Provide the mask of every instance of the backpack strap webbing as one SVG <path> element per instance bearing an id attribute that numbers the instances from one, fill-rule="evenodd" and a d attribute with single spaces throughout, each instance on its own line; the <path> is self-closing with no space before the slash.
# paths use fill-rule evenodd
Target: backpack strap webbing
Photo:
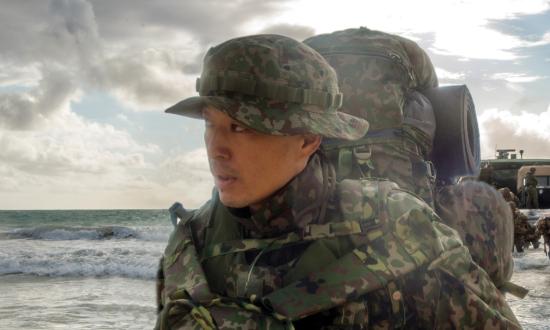
<path id="1" fill-rule="evenodd" d="M 270 307 L 275 312 L 293 320 L 299 319 L 324 310 L 328 310 L 345 302 L 382 288 L 402 276 L 430 262 L 435 256 L 418 253 L 415 257 L 409 256 L 407 262 L 396 272 L 395 267 L 389 264 L 384 252 L 376 250 L 369 246 L 354 250 L 320 272 L 312 274 L 283 288 L 273 292 L 262 299 L 263 304 Z M 395 246 L 404 255 L 408 255 L 403 246 Z M 391 294 L 392 300 L 398 300 L 396 295 Z M 399 306 L 392 311 L 399 311 Z M 397 243 L 394 239 L 390 244 Z M 381 241 L 388 237 L 377 239 Z"/>
<path id="2" fill-rule="evenodd" d="M 325 238 L 329 238 L 341 236 L 348 236 L 361 234 L 366 235 L 371 239 L 381 236 L 382 232 L 369 230 L 368 226 L 364 223 L 366 222 L 349 220 L 345 221 L 323 224 L 313 224 L 306 227 L 298 232 L 291 232 L 276 238 L 262 239 L 242 239 L 223 242 L 205 246 L 202 252 L 202 260 L 224 255 L 244 252 L 252 250 L 261 250 L 268 252 L 292 245 Z"/>
<path id="3" fill-rule="evenodd" d="M 375 169 L 371 159 L 372 154 L 371 146 L 376 145 L 383 145 L 407 152 L 412 158 L 413 174 L 419 176 L 427 176 L 435 179 L 435 171 L 433 165 L 428 161 L 422 161 L 427 158 L 430 148 L 422 147 L 428 145 L 428 140 L 421 131 L 408 125 L 404 125 L 400 128 L 390 128 L 373 131 L 369 131 L 363 138 L 352 141 L 344 141 L 336 139 L 324 139 L 321 147 L 323 151 L 334 163 L 338 180 L 350 178 L 355 168 L 359 169 L 361 174 L 361 178 L 371 177 L 370 172 Z"/>
<path id="4" fill-rule="evenodd" d="M 367 219 L 372 215 L 376 215 L 380 230 L 383 234 L 373 239 L 363 236 L 354 242 L 356 248 L 333 263 L 322 269 L 265 296 L 262 300 L 264 306 L 292 320 L 297 320 L 318 312 L 330 309 L 384 287 L 417 269 L 428 265 L 440 255 L 443 249 L 460 248 L 460 240 L 444 239 L 445 233 L 440 231 L 438 226 L 432 226 L 432 217 L 426 214 L 422 208 L 412 208 L 406 211 L 397 219 L 391 218 L 387 207 L 388 195 L 395 185 L 388 181 L 386 183 L 372 180 L 362 180 L 363 197 L 369 200 L 364 202 L 362 211 Z M 389 291 L 392 302 L 392 315 L 399 319 L 403 314 L 400 294 Z M 353 180 L 346 180 L 350 184 L 355 184 Z"/>

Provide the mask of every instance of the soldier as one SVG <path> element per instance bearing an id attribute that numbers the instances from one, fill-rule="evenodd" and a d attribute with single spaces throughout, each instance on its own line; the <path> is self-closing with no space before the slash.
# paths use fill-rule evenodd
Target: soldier
<path id="1" fill-rule="evenodd" d="M 517 207 L 519 204 L 519 199 L 508 187 L 504 187 L 499 189 L 498 190 L 506 201 L 509 202 L 511 201 L 515 203 Z"/>
<path id="2" fill-rule="evenodd" d="M 536 225 L 536 229 L 537 235 L 541 235 L 543 237 L 544 251 L 546 255 L 550 258 L 550 254 L 548 253 L 547 246 L 550 247 L 550 217 L 542 217 L 537 221 Z"/>
<path id="3" fill-rule="evenodd" d="M 538 184 L 537 180 L 535 176 L 536 168 L 532 166 L 529 171 L 526 175 L 524 180 L 526 188 L 527 199 L 526 204 L 527 209 L 539 209 L 538 196 L 538 192 L 536 188 L 537 184 Z"/>
<path id="4" fill-rule="evenodd" d="M 527 244 L 526 237 L 528 233 L 528 218 L 518 210 L 515 203 L 510 200 L 508 203 L 512 212 L 514 221 L 514 243 L 517 252 L 524 252 L 524 248 Z"/>
<path id="5" fill-rule="evenodd" d="M 204 59 L 203 72 L 196 85 L 200 96 L 187 99 L 170 108 L 166 112 L 204 119 L 207 154 L 216 188 L 210 201 L 197 210 L 189 211 L 176 204 L 172 210 L 180 219 L 169 241 L 161 263 L 158 329 L 202 328 L 207 329 L 276 329 L 429 328 L 463 328 L 520 329 L 519 325 L 504 298 L 484 271 L 474 262 L 455 231 L 442 224 L 426 203 L 387 180 L 373 179 L 336 181 L 333 167 L 318 149 L 322 137 L 352 140 L 365 135 L 368 123 L 362 119 L 337 112 L 341 99 L 334 71 L 317 52 L 300 42 L 279 35 L 259 35 L 233 39 L 210 49 Z"/>
<path id="6" fill-rule="evenodd" d="M 541 236 L 536 230 L 536 226 L 531 225 L 528 221 L 525 221 L 524 223 L 527 231 L 525 239 L 526 243 L 525 247 L 528 248 L 530 244 L 532 245 L 534 249 L 538 249 L 538 248 L 540 244 L 539 239 L 540 241 Z M 527 218 L 525 215 L 525 219 L 527 220 Z"/>

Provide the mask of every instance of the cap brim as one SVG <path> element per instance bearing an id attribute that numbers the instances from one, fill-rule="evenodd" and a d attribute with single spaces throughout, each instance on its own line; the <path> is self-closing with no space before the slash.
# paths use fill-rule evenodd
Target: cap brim
<path id="1" fill-rule="evenodd" d="M 198 96 L 185 99 L 165 110 L 165 112 L 195 118 L 202 118 L 202 110 L 206 107 L 211 106 L 225 113 L 233 119 L 246 126 L 262 133 L 274 135 L 292 135 L 309 133 L 331 138 L 350 140 L 355 140 L 365 136 L 369 126 L 366 120 L 339 111 L 324 111 L 299 104 L 279 103 L 273 103 L 262 101 L 255 102 L 235 100 L 220 96 Z"/>
<path id="2" fill-rule="evenodd" d="M 166 113 L 170 113 L 195 118 L 202 119 L 202 111 L 205 107 L 212 106 L 218 108 L 225 108 L 228 106 L 234 105 L 236 102 L 224 97 L 210 96 L 198 96 L 185 99 L 179 102 L 165 110 Z"/>

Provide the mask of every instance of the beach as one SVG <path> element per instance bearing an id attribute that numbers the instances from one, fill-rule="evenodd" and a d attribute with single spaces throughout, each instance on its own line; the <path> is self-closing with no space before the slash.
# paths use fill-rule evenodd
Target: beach
<path id="1" fill-rule="evenodd" d="M 76 211 L 0 211 L 0 330 L 17 329 L 152 329 L 156 321 L 155 290 L 155 278 L 158 262 L 173 227 L 166 210 L 80 210 Z M 550 316 L 550 261 L 540 248 L 536 250 L 529 249 L 524 253 L 514 253 L 514 269 L 513 282 L 530 289 L 528 296 L 521 300 L 509 295 L 507 299 L 525 329 L 548 329 L 547 320 Z"/>

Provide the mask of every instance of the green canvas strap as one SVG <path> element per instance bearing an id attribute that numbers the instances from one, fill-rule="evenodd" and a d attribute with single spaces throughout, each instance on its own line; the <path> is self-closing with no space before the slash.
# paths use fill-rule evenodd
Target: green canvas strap
<path id="1" fill-rule="evenodd" d="M 261 330 L 266 328 L 277 330 L 293 330 L 294 327 L 291 321 L 283 315 L 265 309 L 254 295 L 248 299 L 237 299 L 225 297 L 217 297 L 207 302 L 197 304 L 191 300 L 181 297 L 175 297 L 163 312 L 164 315 L 161 315 L 161 325 L 160 329 L 169 329 L 167 322 L 169 315 L 169 310 L 176 305 L 182 306 L 197 323 L 202 330 L 211 330 L 218 329 L 215 319 L 210 310 L 214 307 L 220 307 L 232 312 L 236 313 L 240 310 L 264 316 L 264 319 L 260 318 L 258 326 Z M 272 322 L 267 326 L 265 317 L 272 317 Z"/>
<path id="2" fill-rule="evenodd" d="M 196 89 L 200 96 L 209 95 L 213 92 L 232 92 L 286 102 L 297 103 L 307 105 L 315 105 L 324 108 L 329 108 L 336 109 L 341 107 L 344 96 L 340 93 L 335 93 L 319 90 L 290 87 L 270 82 L 260 81 L 255 79 L 251 76 L 244 77 L 242 73 L 233 71 L 220 72 L 205 74 L 196 80 Z"/>
<path id="3" fill-rule="evenodd" d="M 388 264 L 383 251 L 376 251 L 369 246 L 363 251 L 356 249 L 341 258 L 321 271 L 310 275 L 285 287 L 266 295 L 262 300 L 263 304 L 275 312 L 293 320 L 301 319 L 317 312 L 331 309 L 349 300 L 353 297 L 357 298 L 366 294 L 382 288 L 406 274 L 429 262 L 431 258 L 425 253 L 421 259 L 410 257 L 405 267 L 400 268 L 399 273 L 395 272 L 392 266 Z M 395 316 L 402 314 L 402 306 L 393 306 L 392 311 Z"/>
<path id="4" fill-rule="evenodd" d="M 498 288 L 503 292 L 509 293 L 520 299 L 523 299 L 527 294 L 529 290 L 523 287 L 509 281 L 502 283 L 502 285 Z"/>
<path id="5" fill-rule="evenodd" d="M 428 177 L 431 181 L 435 181 L 436 172 L 432 162 L 424 160 L 426 151 L 422 148 L 418 142 L 421 137 L 415 136 L 413 131 L 418 131 L 412 128 L 407 129 L 404 128 L 386 129 L 370 132 L 364 137 L 358 140 L 352 141 L 345 141 L 330 139 L 324 139 L 322 147 L 328 158 L 335 161 L 335 167 L 338 180 L 349 178 L 358 171 L 356 178 L 365 178 L 372 177 L 372 171 L 376 169 L 372 158 L 373 148 L 377 145 L 382 145 L 409 153 L 415 157 L 411 157 L 412 176 L 416 177 Z"/>
<path id="6" fill-rule="evenodd" d="M 420 146 L 426 143 L 424 135 L 419 130 L 404 124 L 401 128 L 389 128 L 370 131 L 361 139 L 350 141 L 345 141 L 337 139 L 324 139 L 321 147 L 324 151 L 329 152 L 340 149 L 375 144 L 394 144 L 399 145 L 408 152 L 422 157 L 426 150 L 423 150 Z"/>
<path id="7" fill-rule="evenodd" d="M 391 220 L 387 210 L 387 195 L 396 187 L 390 181 L 365 180 L 360 183 L 363 194 L 363 222 L 369 225 L 369 229 L 364 232 L 382 233 L 377 235 L 363 237 L 355 241 L 356 248 L 324 268 L 267 295 L 262 300 L 264 305 L 276 312 L 292 320 L 300 319 L 312 314 L 330 309 L 384 287 L 388 287 L 391 303 L 392 318 L 396 324 L 404 322 L 404 306 L 397 286 L 388 284 L 421 267 L 426 266 L 437 257 L 436 250 L 431 247 L 440 245 L 438 233 L 422 241 L 409 227 L 397 219 Z M 342 183 L 353 192 L 357 187 L 357 181 L 347 180 Z M 428 229 L 430 220 L 426 218 L 414 226 L 424 226 Z M 407 217 L 413 220 L 421 214 L 410 211 Z M 345 203 L 349 205 L 355 205 L 352 200 Z M 449 240 L 449 244 L 455 244 Z"/>
<path id="8" fill-rule="evenodd" d="M 361 234 L 366 232 L 366 228 L 364 223 L 359 221 L 344 221 L 324 224 L 315 224 L 306 226 L 300 233 L 292 232 L 277 238 L 263 239 L 242 239 L 213 244 L 205 246 L 202 252 L 202 260 L 219 256 L 230 254 L 239 253 L 252 250 L 263 250 L 264 253 L 284 247 L 309 241 L 340 236 L 345 236 Z M 376 231 L 369 234 L 372 238 L 376 237 Z"/>

